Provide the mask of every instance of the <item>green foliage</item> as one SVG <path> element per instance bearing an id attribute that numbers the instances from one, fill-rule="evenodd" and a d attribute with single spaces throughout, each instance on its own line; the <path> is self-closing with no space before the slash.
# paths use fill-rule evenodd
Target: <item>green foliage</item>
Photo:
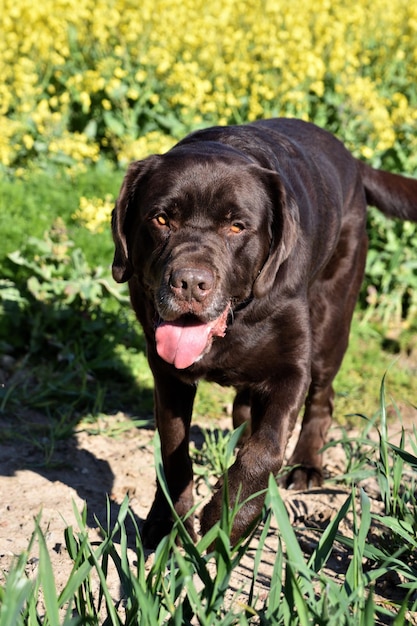
<path id="1" fill-rule="evenodd" d="M 171 503 L 175 523 L 172 532 L 160 542 L 150 566 L 126 497 L 120 508 L 116 522 L 101 527 L 102 542 L 93 545 L 89 538 L 86 507 L 80 514 L 74 507 L 78 530 L 68 526 L 65 532 L 66 547 L 74 565 L 64 587 L 58 594 L 45 542 L 38 519 L 28 550 L 19 557 L 0 588 L 0 626 L 33 626 L 41 623 L 53 626 L 75 624 L 151 626 L 184 624 L 223 625 L 273 624 L 277 626 L 337 626 L 371 626 L 388 620 L 398 626 L 411 625 L 408 616 L 417 609 L 417 564 L 412 556 L 416 550 L 415 527 L 398 517 L 395 502 L 402 497 L 400 489 L 390 487 L 392 515 L 378 516 L 371 513 L 369 499 L 365 492 L 354 485 L 344 504 L 322 532 L 317 534 L 317 544 L 307 558 L 299 543 L 305 529 L 295 527 L 290 521 L 275 480 L 271 475 L 264 510 L 256 528 L 250 531 L 234 546 L 230 545 L 229 534 L 236 508 L 229 509 L 226 495 L 221 520 L 194 545 Z M 377 481 L 401 482 L 402 489 L 407 489 L 406 480 L 385 471 L 398 463 L 398 454 L 413 473 L 417 467 L 417 457 L 405 452 L 404 446 L 394 447 L 385 438 L 382 417 L 380 442 L 375 451 L 381 460 L 374 465 Z M 262 601 L 255 592 L 266 542 L 273 520 L 279 527 L 279 545 L 272 573 L 269 594 Z M 403 600 L 389 609 L 375 602 L 374 587 L 394 568 L 403 578 Z M 242 604 L 240 590 L 226 596 L 233 573 L 249 555 L 252 565 L 246 603 Z M 343 576 L 334 577 L 325 569 L 336 543 L 345 545 L 352 553 Z M 36 539 L 39 543 L 39 568 L 35 581 L 26 578 L 25 565 Z M 109 588 L 108 577 L 111 568 L 116 571 L 121 591 L 120 600 L 115 601 Z M 129 559 L 126 520 L 132 517 L 135 543 L 134 563 Z M 370 528 L 375 519 L 388 529 L 389 538 L 382 534 L 377 542 L 374 532 L 372 542 L 367 539 Z M 155 456 L 158 478 L 167 496 L 168 492 L 162 469 L 160 447 L 156 445 Z M 341 533 L 341 524 L 348 515 L 353 519 L 353 533 L 350 538 Z M 415 490 L 407 490 L 409 512 L 416 508 Z M 223 460 L 223 468 L 228 467 L 231 450 L 229 445 Z M 44 609 L 41 618 L 39 601 L 42 596 Z M 416 432 L 410 444 L 417 448 Z M 229 443 L 234 444 L 239 433 L 235 433 Z"/>
<path id="2" fill-rule="evenodd" d="M 37 596 L 39 587 L 37 581 L 33 581 L 28 578 L 25 571 L 26 565 L 35 540 L 35 535 L 34 533 L 28 545 L 28 549 L 17 557 L 16 561 L 8 576 L 4 585 L 0 587 L 0 626 L 8 626 L 24 624 L 24 615 L 32 613 L 36 606 Z"/>
<path id="3" fill-rule="evenodd" d="M 194 451 L 194 460 L 197 465 L 196 473 L 201 476 L 207 478 L 211 475 L 219 477 L 223 475 L 229 466 L 242 431 L 244 431 L 245 423 L 236 430 L 231 433 L 230 431 L 222 431 L 210 429 L 203 429 L 203 436 L 204 440 L 202 446 Z"/>
<path id="4" fill-rule="evenodd" d="M 98 266 L 91 268 L 82 251 L 69 240 L 64 223 L 58 219 L 49 233 L 42 239 L 29 237 L 22 248 L 8 255 L 11 279 L 0 280 L 0 347 L 7 356 L 5 363 L 10 371 L 9 383 L 0 388 L 0 411 L 6 412 L 25 407 L 40 408 L 55 418 L 55 432 L 64 414 L 71 423 L 82 412 L 99 413 L 102 409 L 108 379 L 112 380 L 116 389 L 118 380 L 132 380 L 128 368 L 130 349 L 143 350 L 143 341 L 132 322 L 126 291 L 116 289 L 108 271 Z M 137 387 L 133 382 L 127 401 Z M 120 410 L 122 403 L 112 409 Z"/>
<path id="5" fill-rule="evenodd" d="M 30 237 L 22 249 L 9 254 L 8 258 L 14 267 L 14 281 L 4 280 L 0 283 L 2 311 L 6 323 L 2 328 L 1 340 L 6 343 L 9 336 L 15 337 L 13 348 L 27 347 L 31 354 L 59 350 L 59 359 L 72 359 L 75 355 L 68 352 L 68 348 L 74 337 L 85 338 L 92 332 L 105 312 L 114 309 L 113 300 L 109 300 L 109 295 L 118 295 L 105 277 L 101 268 L 90 269 L 81 250 L 72 248 L 72 242 L 68 240 L 63 222 L 58 219 L 51 231 L 43 240 Z"/>
<path id="6" fill-rule="evenodd" d="M 225 0 L 220 13 L 216 2 L 197 0 L 143 0 L 140 7 L 126 0 L 97 3 L 90 0 L 46 0 L 34 10 L 30 0 L 5 1 L 0 29 L 0 166 L 17 169 L 34 160 L 43 165 L 52 162 L 69 166 L 95 162 L 103 152 L 122 163 L 144 156 L 153 146 L 161 150 L 174 138 L 203 125 L 234 123 L 277 115 L 295 116 L 309 119 L 336 131 L 363 156 L 399 162 L 404 154 L 415 162 L 416 54 L 416 12 L 413 4 L 402 0 L 361 0 L 353 8 L 340 0 L 305 2 L 301 11 L 298 3 L 265 2 L 261 7 L 249 0 L 242 4 Z"/>
<path id="7" fill-rule="evenodd" d="M 93 236 L 86 228 L 79 228 L 73 217 L 79 206 L 81 197 L 104 197 L 109 194 L 115 199 L 124 173 L 114 169 L 109 162 L 101 162 L 95 167 L 73 176 L 63 168 L 41 171 L 35 168 L 30 170 L 22 177 L 12 177 L 0 176 L 0 207 L 2 226 L 0 234 L 0 277 L 13 278 L 13 272 L 6 260 L 8 254 L 22 248 L 30 237 L 42 238 L 50 229 L 57 218 L 62 219 L 75 246 L 81 248 L 90 264 L 107 267 L 112 263 L 113 245 L 110 230 L 110 222 L 106 226 L 105 231 L 97 236 Z"/>
<path id="8" fill-rule="evenodd" d="M 54 0 L 34 6 L 30 0 L 6 1 L 1 31 L 2 64 L 0 127 L 1 196 L 0 269 L 0 367 L 6 383 L 0 389 L 1 436 L 28 437 L 43 448 L 46 464 L 52 463 L 56 441 L 71 434 L 76 423 L 87 416 L 94 429 L 94 416 L 125 408 L 148 418 L 152 409 L 152 378 L 146 362 L 143 337 L 126 302 L 126 291 L 117 291 L 108 274 L 113 251 L 109 228 L 94 236 L 74 218 L 82 198 L 115 198 L 123 173 L 102 158 L 103 154 L 118 165 L 169 148 L 174 139 L 199 126 L 241 122 L 271 115 L 298 115 L 336 132 L 357 156 L 393 171 L 416 173 L 416 107 L 415 54 L 416 10 L 413 3 L 363 0 L 354 9 L 342 2 L 303 5 L 268 3 L 263 7 L 225 2 L 219 18 L 219 3 L 171 2 L 138 6 L 126 3 L 59 2 L 59 12 Z M 340 437 L 349 461 L 344 481 L 354 486 L 344 506 L 320 537 L 312 555 L 306 560 L 297 541 L 302 531 L 291 526 L 275 482 L 271 480 L 253 562 L 253 577 L 247 606 L 225 604 L 224 596 L 234 570 L 251 549 L 251 533 L 236 548 L 229 545 L 228 534 L 235 512 L 226 505 L 220 523 L 194 546 L 179 518 L 171 535 L 161 542 L 150 570 L 136 529 L 136 564 L 128 563 L 125 521 L 131 516 L 126 499 L 114 527 L 102 528 L 103 541 L 99 546 L 89 543 L 86 509 L 78 517 L 78 530 L 66 529 L 66 546 L 75 566 L 64 589 L 58 594 L 39 520 L 27 551 L 19 557 L 0 590 L 0 626 L 52 624 L 247 624 L 372 626 L 384 610 L 376 607 L 373 590 L 379 578 L 394 568 L 403 575 L 404 601 L 398 608 L 394 626 L 407 624 L 407 611 L 417 610 L 416 520 L 415 479 L 417 460 L 417 433 L 406 451 L 404 435 L 397 447 L 386 440 L 386 402 L 381 394 L 381 416 L 366 420 L 361 437 Z M 360 323 L 355 322 L 351 346 L 337 382 L 337 413 L 367 413 L 375 395 L 372 386 L 396 355 L 411 354 L 411 364 L 398 364 L 391 372 L 390 387 L 401 400 L 412 395 L 417 303 L 417 226 L 389 221 L 373 210 L 369 217 L 370 250 L 360 304 Z M 195 452 L 197 475 L 205 481 L 208 467 L 218 476 L 226 470 L 237 435 L 206 431 L 203 447 Z M 268 597 L 261 604 L 254 592 L 266 538 L 275 518 L 280 528 L 280 542 Z M 366 495 L 354 485 L 371 476 L 378 481 L 386 512 L 376 520 L 385 527 L 376 547 L 366 542 L 371 516 Z M 201 385 L 196 406 L 198 416 L 210 416 L 231 403 L 231 392 Z M 342 581 L 328 578 L 324 568 L 336 541 L 352 550 L 352 558 Z M 49 436 L 37 438 L 33 426 L 21 429 L 27 409 L 45 413 L 46 425 L 35 424 Z M 110 565 L 116 567 L 124 599 L 114 605 L 107 578 Z M 39 544 L 40 565 L 36 581 L 27 577 L 25 567 L 35 541 Z M 339 534 L 341 520 L 353 514 L 353 540 Z M 368 436 L 377 424 L 381 437 L 374 444 Z M 92 593 L 98 576 L 98 600 Z M 157 452 L 160 482 L 164 485 Z"/>
<path id="9" fill-rule="evenodd" d="M 386 218 L 376 210 L 371 210 L 369 218 L 369 249 L 366 270 L 366 280 L 362 292 L 362 307 L 367 310 L 365 319 L 377 318 L 384 327 L 396 328 L 414 323 L 417 316 L 417 261 L 415 257 L 415 251 L 417 247 L 417 230 L 416 225 L 409 222 L 394 221 Z"/>

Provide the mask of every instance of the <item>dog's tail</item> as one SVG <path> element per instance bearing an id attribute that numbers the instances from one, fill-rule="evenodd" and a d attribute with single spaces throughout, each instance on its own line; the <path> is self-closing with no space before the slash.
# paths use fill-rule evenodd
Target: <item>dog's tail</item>
<path id="1" fill-rule="evenodd" d="M 399 218 L 405 220 L 409 220 L 417 222 L 417 180 L 380 170 L 377 170 L 360 161 L 360 170 L 368 204 L 376 207 L 389 217 Z"/>

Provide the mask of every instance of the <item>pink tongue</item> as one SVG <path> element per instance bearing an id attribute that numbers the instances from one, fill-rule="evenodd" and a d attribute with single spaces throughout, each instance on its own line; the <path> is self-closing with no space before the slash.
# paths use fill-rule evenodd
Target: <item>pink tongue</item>
<path id="1" fill-rule="evenodd" d="M 206 324 L 200 323 L 192 325 L 184 324 L 184 322 L 179 321 L 175 322 L 164 322 L 157 327 L 155 335 L 156 336 L 157 350 L 159 356 L 169 363 L 173 364 L 178 369 L 185 369 L 194 363 L 203 353 L 208 343 L 213 324 Z"/>

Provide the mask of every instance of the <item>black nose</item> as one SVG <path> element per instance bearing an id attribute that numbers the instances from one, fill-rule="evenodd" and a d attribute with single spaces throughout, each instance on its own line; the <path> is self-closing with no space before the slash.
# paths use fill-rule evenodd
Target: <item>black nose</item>
<path id="1" fill-rule="evenodd" d="M 188 301 L 195 300 L 200 302 L 212 291 L 214 284 L 214 276 L 210 269 L 196 268 L 181 268 L 173 271 L 170 278 L 170 285 L 176 295 Z"/>

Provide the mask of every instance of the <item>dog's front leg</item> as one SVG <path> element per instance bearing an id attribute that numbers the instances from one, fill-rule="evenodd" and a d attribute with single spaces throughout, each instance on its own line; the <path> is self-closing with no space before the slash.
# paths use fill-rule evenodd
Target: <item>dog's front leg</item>
<path id="1" fill-rule="evenodd" d="M 255 494 L 266 489 L 270 473 L 276 475 L 281 468 L 287 443 L 308 389 L 309 373 L 307 366 L 296 365 L 283 368 L 281 376 L 268 381 L 269 392 L 265 393 L 265 387 L 260 391 L 251 389 L 252 435 L 239 451 L 236 460 L 227 473 L 229 507 L 233 506 L 237 500 L 242 503 Z M 236 514 L 231 532 L 231 541 L 234 545 L 261 513 L 265 494 L 263 493 L 242 505 Z M 218 490 L 204 509 L 201 516 L 201 529 L 204 534 L 220 518 L 224 497 L 223 488 Z"/>
<path id="2" fill-rule="evenodd" d="M 193 476 L 192 465 L 189 453 L 189 434 L 193 403 L 196 391 L 196 385 L 184 383 L 169 373 L 165 365 L 161 366 L 158 362 L 158 357 L 148 359 L 154 374 L 155 386 L 155 412 L 156 424 L 160 437 L 164 472 L 170 495 L 177 513 L 182 517 L 188 513 L 193 504 Z M 164 536 L 170 532 L 174 522 L 171 510 L 163 494 L 161 487 L 158 483 L 155 498 L 142 530 L 143 543 L 148 548 L 154 548 Z M 185 524 L 188 531 L 195 541 L 196 537 L 194 529 L 193 516 L 186 518 Z"/>

